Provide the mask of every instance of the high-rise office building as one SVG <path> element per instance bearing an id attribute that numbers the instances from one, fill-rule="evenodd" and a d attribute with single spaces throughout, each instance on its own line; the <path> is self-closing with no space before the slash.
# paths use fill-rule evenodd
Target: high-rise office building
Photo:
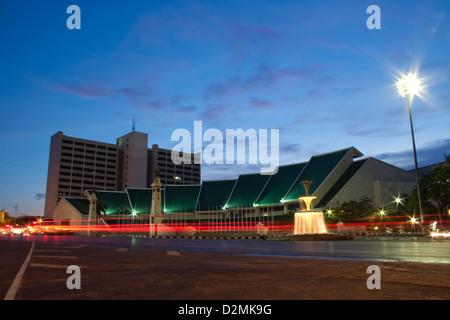
<path id="1" fill-rule="evenodd" d="M 190 164 L 182 164 L 176 165 L 171 159 L 172 150 L 159 148 L 158 144 L 153 144 L 151 149 L 148 149 L 148 174 L 147 181 L 151 183 L 155 178 L 155 171 L 158 167 L 160 171 L 160 179 L 163 184 L 199 184 L 201 181 L 201 167 L 199 163 L 200 159 L 200 154 L 190 154 Z"/>
<path id="2" fill-rule="evenodd" d="M 150 188 L 155 175 L 155 170 L 159 169 L 162 184 L 196 184 L 201 182 L 201 165 L 192 163 L 176 165 L 171 161 L 171 150 L 159 148 L 157 144 L 153 144 L 152 148 L 148 149 L 148 134 L 139 132 L 133 131 L 117 139 L 116 144 L 105 143 L 66 136 L 60 131 L 51 137 L 46 196 L 44 217 L 51 218 L 57 203 L 62 197 L 83 197 L 86 189 L 121 191 L 127 188 Z M 191 159 L 194 160 L 195 154 L 190 154 Z"/>
<path id="3" fill-rule="evenodd" d="M 119 183 L 119 188 L 123 190 L 128 187 L 145 188 L 148 186 L 147 180 L 148 162 L 148 135 L 144 133 L 133 131 L 117 139 L 117 145 L 121 151 L 119 157 L 121 166 L 118 177 Z"/>

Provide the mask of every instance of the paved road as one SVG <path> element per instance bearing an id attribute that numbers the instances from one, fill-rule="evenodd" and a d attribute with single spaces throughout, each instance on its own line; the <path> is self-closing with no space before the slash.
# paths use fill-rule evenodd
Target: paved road
<path id="1" fill-rule="evenodd" d="M 250 240 L 210 240 L 204 239 L 200 240 L 186 239 L 153 239 L 133 237 L 89 237 L 63 236 L 53 237 L 31 236 L 29 237 L 15 237 L 14 240 L 44 242 L 52 242 L 101 246 L 134 248 L 139 249 L 174 250 L 192 252 L 261 255 L 265 256 L 286 257 L 316 258 L 379 261 L 404 262 L 439 263 L 450 264 L 450 241 L 402 241 L 398 240 L 386 241 L 276 241 Z"/>
<path id="2" fill-rule="evenodd" d="M 327 243 L 307 242 L 300 243 L 244 240 L 185 240 L 163 239 L 50 237 L 11 237 L 0 237 L 0 253 L 2 257 L 0 264 L 0 295 L 5 295 L 23 261 L 30 251 L 31 244 L 35 243 L 31 259 L 15 296 L 15 300 L 46 299 L 70 300 L 75 299 L 106 299 L 179 300 L 181 305 L 184 300 L 239 300 L 250 299 L 257 300 L 348 299 L 450 299 L 449 244 L 444 242 L 393 242 L 351 241 Z M 67 289 L 68 265 L 78 265 L 81 269 L 81 289 Z M 381 289 L 368 290 L 367 285 L 368 275 L 367 270 L 370 265 L 380 266 Z M 325 257 L 332 259 L 319 259 Z"/>

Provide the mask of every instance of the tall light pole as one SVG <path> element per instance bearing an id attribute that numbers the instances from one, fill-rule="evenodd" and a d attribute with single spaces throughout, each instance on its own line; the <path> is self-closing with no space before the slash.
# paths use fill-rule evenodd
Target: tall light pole
<path id="1" fill-rule="evenodd" d="M 418 167 L 416 147 L 415 140 L 412 117 L 411 107 L 411 103 L 413 98 L 415 94 L 419 93 L 421 87 L 421 83 L 416 74 L 412 73 L 403 76 L 397 83 L 397 87 L 400 95 L 407 98 L 409 115 L 412 140 L 414 157 L 415 168 L 417 188 L 418 198 L 419 204 L 419 208 L 421 223 L 423 223 L 423 214 L 421 201 L 420 186 L 420 181 Z"/>

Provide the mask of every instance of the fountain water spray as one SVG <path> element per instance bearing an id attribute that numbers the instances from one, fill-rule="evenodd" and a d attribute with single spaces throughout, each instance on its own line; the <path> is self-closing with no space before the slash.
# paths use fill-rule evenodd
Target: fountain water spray
<path id="1" fill-rule="evenodd" d="M 304 181 L 300 183 L 305 187 L 305 197 L 299 197 L 300 210 L 295 213 L 295 217 L 294 234 L 298 235 L 301 234 L 322 234 L 327 233 L 326 226 L 325 227 L 323 212 L 321 211 L 316 211 L 311 209 L 311 203 L 317 197 L 309 195 L 309 187 L 313 181 Z M 305 209 L 301 208 L 305 207 Z"/>

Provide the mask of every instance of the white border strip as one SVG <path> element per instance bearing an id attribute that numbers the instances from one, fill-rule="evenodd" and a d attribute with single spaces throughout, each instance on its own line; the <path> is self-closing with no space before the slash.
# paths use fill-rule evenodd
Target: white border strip
<path id="1" fill-rule="evenodd" d="M 27 267 L 31 258 L 34 249 L 35 243 L 36 242 L 33 242 L 30 250 L 27 257 L 23 263 L 13 282 L 6 295 L 4 299 L 5 300 L 14 300 L 24 274 Z"/>

